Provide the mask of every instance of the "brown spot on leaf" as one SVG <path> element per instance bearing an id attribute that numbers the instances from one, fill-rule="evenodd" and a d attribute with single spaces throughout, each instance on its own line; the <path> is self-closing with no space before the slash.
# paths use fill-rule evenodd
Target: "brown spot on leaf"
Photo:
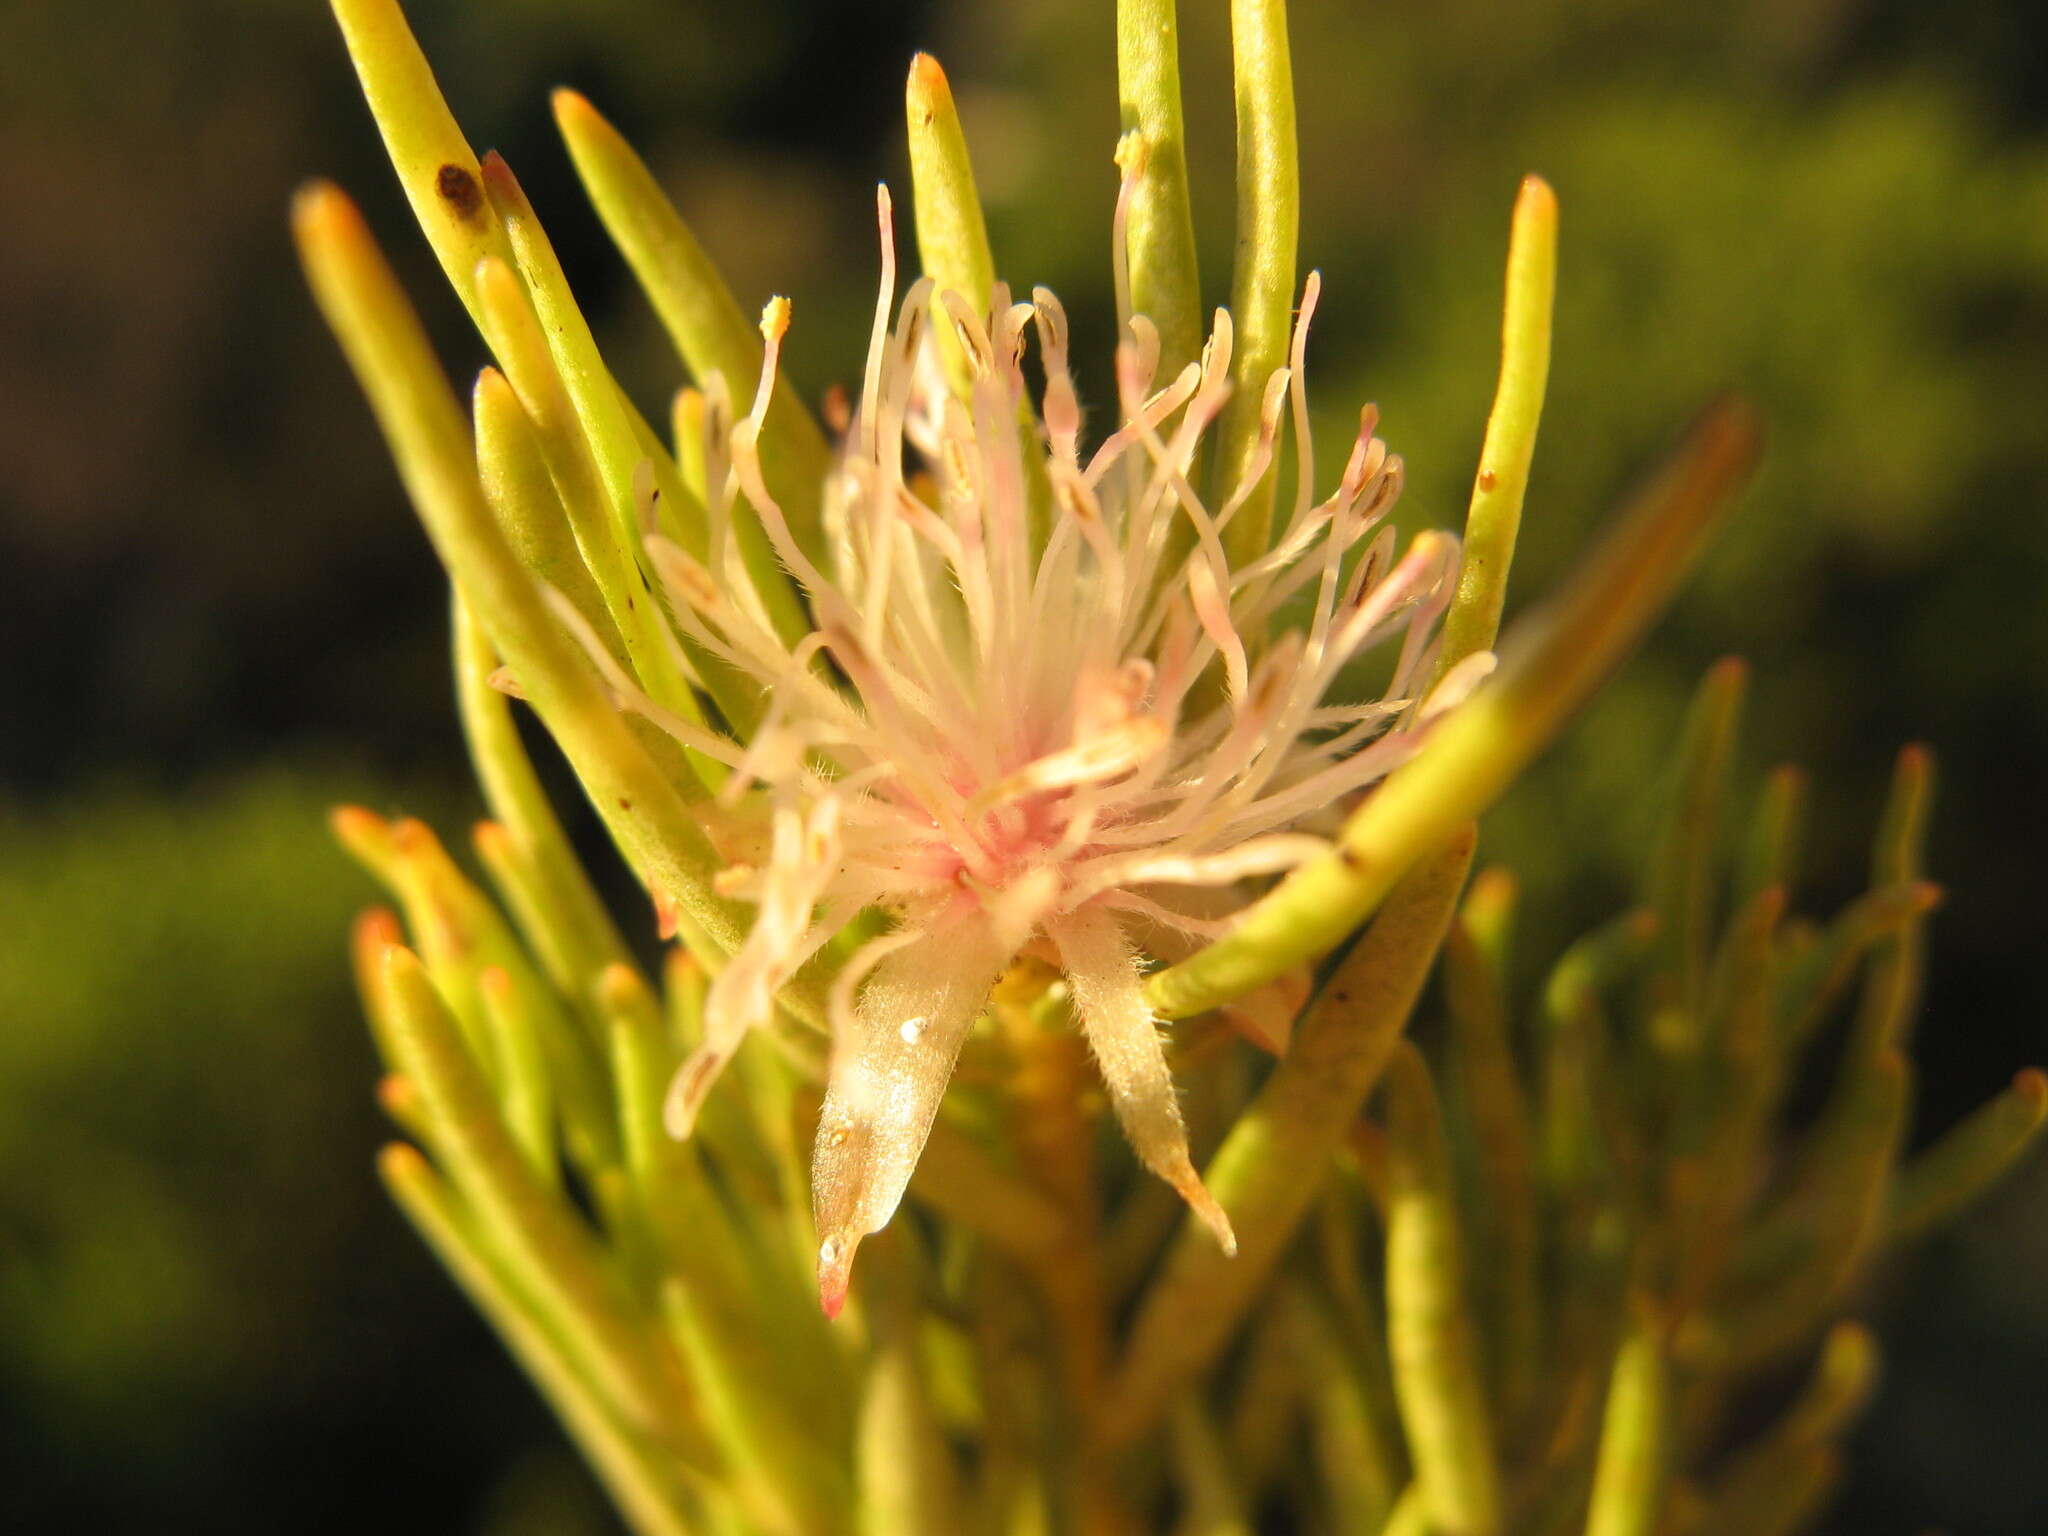
<path id="1" fill-rule="evenodd" d="M 1483 492 L 1490 492 L 1495 489 L 1497 482 L 1497 477 L 1491 469 L 1482 469 L 1478 477 L 1478 487 Z"/>
<path id="2" fill-rule="evenodd" d="M 460 165 L 449 163 L 441 165 L 435 176 L 436 193 L 460 217 L 466 220 L 474 218 L 481 209 L 483 201 L 482 191 L 474 175 Z"/>

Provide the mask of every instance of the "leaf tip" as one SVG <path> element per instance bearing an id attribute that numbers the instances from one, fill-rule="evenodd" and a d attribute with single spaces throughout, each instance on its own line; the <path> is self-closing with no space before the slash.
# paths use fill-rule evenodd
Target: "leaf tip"
<path id="1" fill-rule="evenodd" d="M 2037 1120 L 2048 1111 L 2048 1073 L 2037 1067 L 2029 1066 L 2018 1071 L 2012 1080 L 2011 1089 Z"/>
<path id="2" fill-rule="evenodd" d="M 324 178 L 315 178 L 301 184 L 294 192 L 291 203 L 291 221 L 294 232 L 303 247 L 309 242 L 324 241 L 346 231 L 351 224 L 360 224 L 360 216 L 352 200 L 337 184 Z"/>
<path id="3" fill-rule="evenodd" d="M 395 1140 L 381 1148 L 376 1156 L 380 1176 L 389 1184 L 404 1184 L 413 1182 L 431 1172 L 424 1155 L 410 1143 Z"/>
<path id="4" fill-rule="evenodd" d="M 934 55 L 920 51 L 911 59 L 905 95 L 910 105 L 923 113 L 923 122 L 929 124 L 939 112 L 951 109 L 951 93 L 947 75 Z"/>
<path id="5" fill-rule="evenodd" d="M 572 87 L 556 87 L 550 94 L 551 108 L 559 128 L 566 134 L 578 131 L 608 128 L 609 124 L 585 96 Z"/>
<path id="6" fill-rule="evenodd" d="M 853 1260 L 860 1241 L 860 1236 L 846 1232 L 836 1232 L 822 1239 L 818 1252 L 818 1279 L 821 1310 L 828 1320 L 836 1320 L 843 1310 L 849 1290 Z"/>
<path id="7" fill-rule="evenodd" d="M 362 806 L 345 804 L 331 808 L 328 818 L 330 832 L 345 851 L 360 861 L 374 865 L 390 852 L 393 828 L 384 818 Z"/>
<path id="8" fill-rule="evenodd" d="M 1542 175 L 1531 172 L 1524 175 L 1519 186 L 1515 208 L 1515 216 L 1518 221 L 1532 220 L 1553 221 L 1557 218 L 1558 203 L 1554 189 Z"/>

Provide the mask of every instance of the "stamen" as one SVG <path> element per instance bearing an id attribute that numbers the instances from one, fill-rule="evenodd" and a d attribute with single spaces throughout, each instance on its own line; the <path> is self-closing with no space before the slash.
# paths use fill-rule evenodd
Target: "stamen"
<path id="1" fill-rule="evenodd" d="M 648 570 L 663 592 L 678 654 L 734 669 L 765 692 L 763 718 L 743 746 L 655 704 L 560 594 L 547 599 L 616 700 L 732 770 L 700 812 L 725 864 L 714 888 L 756 905 L 751 928 L 706 995 L 704 1041 L 678 1074 L 664 1110 L 672 1130 L 685 1135 L 714 1080 L 795 970 L 864 909 L 894 920 L 841 965 L 825 1003 L 834 1046 L 812 1170 L 820 1300 L 829 1315 L 843 1306 L 858 1244 L 888 1220 L 905 1189 L 961 1046 L 997 975 L 1022 951 L 1058 957 L 1119 1117 L 1140 1157 L 1231 1247 L 1230 1223 L 1195 1173 L 1130 935 L 1167 958 L 1228 931 L 1240 884 L 1284 872 L 1330 848 L 1304 831 L 1406 760 L 1483 677 L 1491 658 L 1470 657 L 1421 695 L 1456 574 L 1456 541 L 1425 533 L 1398 559 L 1384 517 L 1404 478 L 1365 408 L 1336 488 L 1317 502 L 1305 352 L 1322 280 L 1308 276 L 1284 365 L 1262 381 L 1253 451 L 1218 508 L 1190 480 L 1230 393 L 1234 327 L 1220 309 L 1199 359 L 1160 381 L 1158 328 L 1132 309 L 1128 232 L 1147 146 L 1133 133 L 1118 147 L 1116 417 L 1086 456 L 1064 309 L 1042 288 L 1021 304 L 996 284 L 985 312 L 921 277 L 898 296 L 892 197 L 875 192 L 881 269 L 857 407 L 829 412 L 840 454 L 823 487 L 824 554 L 805 554 L 768 489 L 760 455 L 791 311 L 777 298 L 762 312 L 763 362 L 744 416 L 720 377 L 706 379 L 701 416 L 709 544 L 694 555 L 674 540 L 648 464 L 633 477 Z M 1291 411 L 1297 455 L 1292 513 L 1272 549 L 1233 569 L 1221 536 L 1273 465 Z M 757 594 L 730 528 L 741 497 L 805 597 L 814 627 L 790 643 Z M 1355 654 L 1399 637 L 1389 698 L 1328 697 Z M 933 315 L 959 339 L 969 384 L 949 380 L 932 334 Z M 1034 335 L 1045 374 L 1035 418 L 1022 356 Z M 1052 527 L 1033 543 L 1030 495 L 1049 490 Z M 1284 998 L 1259 1027 L 1269 1044 L 1285 1038 Z"/>
<path id="2" fill-rule="evenodd" d="M 876 197 L 881 256 L 878 296 L 864 377 L 860 416 L 863 456 L 871 461 L 881 454 L 878 441 L 879 417 L 878 407 L 884 359 L 884 346 L 896 279 L 896 258 L 894 240 L 892 199 L 886 184 L 877 184 Z"/>
<path id="3" fill-rule="evenodd" d="M 1223 885 L 1253 876 L 1284 872 L 1330 851 L 1327 840 L 1303 835 L 1278 834 L 1249 841 L 1224 852 L 1190 855 L 1125 856 L 1104 862 L 1107 866 L 1073 883 L 1069 902 L 1077 902 L 1113 886 L 1160 884 L 1193 885 Z"/>
<path id="4" fill-rule="evenodd" d="M 562 592 L 544 583 L 539 585 L 542 597 L 559 622 L 588 657 L 613 696 L 615 706 L 639 714 L 686 746 L 730 767 L 741 760 L 741 751 L 730 739 L 692 723 L 653 701 L 631 680 L 610 654 L 592 625 Z"/>
<path id="5" fill-rule="evenodd" d="M 1293 413 L 1297 459 L 1297 478 L 1295 504 L 1290 523 L 1290 528 L 1305 516 L 1311 500 L 1314 480 L 1314 457 L 1306 395 L 1305 353 L 1308 332 L 1321 292 L 1320 272 L 1312 270 L 1306 278 L 1290 345 L 1289 366 L 1292 377 L 1304 381 L 1304 388 L 1295 391 Z"/>
<path id="6" fill-rule="evenodd" d="M 1141 132 L 1132 129 L 1119 139 L 1114 158 L 1121 174 L 1112 227 L 1112 266 L 1119 332 L 1127 330 L 1133 317 L 1133 303 L 1129 264 L 1128 231 L 1131 204 L 1148 160 L 1148 146 Z"/>

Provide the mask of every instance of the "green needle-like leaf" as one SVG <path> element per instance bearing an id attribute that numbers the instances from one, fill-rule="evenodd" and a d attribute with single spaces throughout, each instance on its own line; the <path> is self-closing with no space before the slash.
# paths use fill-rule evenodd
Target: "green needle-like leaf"
<path id="1" fill-rule="evenodd" d="M 626 961 L 629 953 L 551 807 L 521 742 L 508 698 L 490 682 L 499 662 L 482 625 L 457 596 L 453 606 L 457 698 L 471 759 L 495 821 L 480 823 L 474 833 L 476 850 L 556 989 L 586 1022 L 589 1044 L 599 1043 L 590 1011 L 590 990 L 604 967 Z"/>
<path id="2" fill-rule="evenodd" d="M 1492 1379 L 1504 1423 L 1515 1423 L 1531 1400 L 1540 1368 L 1539 1236 L 1535 1162 L 1528 1097 L 1514 1057 L 1506 1009 L 1499 981 L 1467 919 L 1477 900 L 1482 927 L 1492 919 L 1492 899 L 1480 900 L 1482 875 L 1447 937 L 1444 959 L 1444 998 L 1451 1026 L 1448 1068 L 1455 1101 L 1469 1130 L 1478 1197 L 1470 1213 L 1477 1259 L 1475 1289 L 1482 1301 Z"/>
<path id="3" fill-rule="evenodd" d="M 1320 1302 L 1303 1287 L 1294 1288 L 1284 1299 L 1293 1309 L 1302 1347 L 1317 1364 L 1309 1374 L 1313 1452 L 1337 1530 L 1376 1531 L 1383 1525 L 1400 1492 L 1400 1462 L 1373 1410 L 1368 1393 Z"/>
<path id="4" fill-rule="evenodd" d="M 1796 878 L 1809 787 L 1806 773 L 1794 765 L 1780 765 L 1769 773 L 1752 815 L 1735 887 L 1735 902 L 1738 908 L 1745 906 L 1766 888 L 1776 886 L 1790 894 Z"/>
<path id="5" fill-rule="evenodd" d="M 1679 1298 L 1688 1309 L 1710 1293 L 1726 1261 L 1736 1225 L 1756 1181 L 1756 1166 L 1766 1139 L 1766 1123 L 1786 1070 L 1770 1015 L 1773 950 L 1784 905 L 1783 886 L 1764 886 L 1738 911 L 1722 940 L 1709 985 L 1701 1062 L 1687 1081 L 1667 1138 L 1667 1223 Z"/>
<path id="6" fill-rule="evenodd" d="M 578 1031 L 557 995 L 536 970 L 499 911 L 456 866 L 429 827 L 410 818 L 389 824 L 360 808 L 344 807 L 334 813 L 333 824 L 341 842 L 370 866 L 402 902 L 409 925 L 438 987 L 496 1088 L 537 1172 L 551 1183 L 556 1160 L 551 1103 L 558 1097 L 576 1149 L 598 1165 L 617 1154 L 603 1103 L 603 1084 L 589 1052 L 592 1037 Z M 489 995 L 492 986 L 507 988 L 495 1001 Z"/>
<path id="7" fill-rule="evenodd" d="M 517 269 L 530 297 L 538 329 L 585 440 L 612 523 L 612 557 L 641 589 L 621 596 L 606 592 L 608 603 L 633 602 L 622 626 L 643 685 L 658 702 L 693 719 L 702 719 L 695 700 L 657 629 L 662 617 L 641 572 L 642 531 L 634 487 L 641 463 L 651 465 L 658 494 L 680 521 L 684 541 L 701 554 L 704 547 L 704 515 L 670 467 L 664 475 L 663 455 L 650 457 L 635 428 L 633 417 L 602 359 L 553 248 L 509 166 L 495 152 L 485 155 L 482 168 L 485 191 L 508 233 Z M 630 644 L 636 629 L 649 636 L 637 649 Z M 605 567 L 592 561 L 602 587 Z"/>
<path id="8" fill-rule="evenodd" d="M 1228 1455 L 1242 1485 L 1254 1497 L 1273 1480 L 1299 1443 L 1308 1388 L 1300 1326 L 1285 1308 L 1269 1307 L 1248 1320 L 1244 1345 L 1223 1431 Z"/>
<path id="9" fill-rule="evenodd" d="M 1788 966 L 1778 986 L 1775 1006 L 1779 1026 L 1788 1044 L 1796 1045 L 1808 1039 L 1849 984 L 1860 961 L 1883 941 L 1901 932 L 1935 908 L 1942 898 L 1941 888 L 1927 881 L 1893 884 L 1873 890 L 1850 905 Z"/>
<path id="10" fill-rule="evenodd" d="M 1498 632 L 1547 386 L 1555 289 L 1558 211 L 1555 195 L 1542 177 L 1525 177 L 1514 210 L 1507 267 L 1500 370 L 1467 516 L 1457 591 L 1445 619 L 1438 675 L 1467 656 L 1491 647 Z"/>
<path id="11" fill-rule="evenodd" d="M 1434 1536 L 1437 1530 L 1424 1487 L 1419 1480 L 1410 1484 L 1397 1502 L 1379 1536 Z"/>
<path id="12" fill-rule="evenodd" d="M 694 379 L 701 385 L 714 374 L 722 375 L 733 402 L 743 409 L 762 371 L 763 347 L 756 325 L 733 296 L 719 272 L 637 153 L 581 94 L 563 88 L 552 96 L 555 118 L 594 207 L 637 278 Z M 794 391 L 784 386 L 772 398 L 760 439 L 763 473 L 799 544 L 814 562 L 826 563 L 820 516 L 824 481 L 830 467 L 830 451 L 823 434 Z"/>
<path id="13" fill-rule="evenodd" d="M 697 1529 L 679 1476 L 718 1477 L 716 1452 L 698 1436 L 683 1451 L 654 1446 L 619 1423 L 614 1412 L 583 1378 L 560 1339 L 534 1311 L 531 1302 L 475 1234 L 473 1220 L 456 1195 L 413 1147 L 397 1143 L 383 1149 L 378 1170 L 393 1198 L 553 1406 L 638 1536 L 692 1536 Z"/>
<path id="14" fill-rule="evenodd" d="M 1481 870 L 1473 879 L 1459 915 L 1460 925 L 1468 934 L 1490 974 L 1491 985 L 1504 992 L 1508 984 L 1509 955 L 1520 891 L 1513 872 L 1497 866 Z"/>
<path id="15" fill-rule="evenodd" d="M 389 1075 L 397 1073 L 396 1054 L 392 1039 L 391 1012 L 383 980 L 383 953 L 388 946 L 404 943 L 404 931 L 396 913 L 385 907 L 371 907 L 360 912 L 350 927 L 349 946 L 351 973 L 379 1059 Z M 397 1090 L 406 1100 L 399 1112 L 410 1112 L 417 1092 L 409 1087 Z M 402 1127 L 412 1132 L 413 1126 L 400 1120 Z"/>
<path id="16" fill-rule="evenodd" d="M 1185 1536 L 1253 1536 L 1253 1528 L 1246 1514 L 1243 1490 L 1239 1488 L 1219 1434 L 1199 1396 L 1183 1394 L 1175 1403 L 1168 1417 L 1168 1444 L 1177 1490 L 1185 1509 L 1179 1531 Z"/>
<path id="17" fill-rule="evenodd" d="M 478 482 L 469 433 L 416 318 L 353 204 L 332 186 L 314 185 L 301 193 L 294 207 L 294 231 L 316 298 L 357 373 L 436 551 L 566 755 L 634 870 L 661 901 L 686 916 L 721 954 L 738 947 L 739 914 L 710 891 L 709 878 L 718 861 L 669 777 L 659 769 L 606 696 L 589 664 L 559 627 L 496 524 Z"/>
<path id="18" fill-rule="evenodd" d="M 963 1529 L 958 1473 L 953 1453 L 935 1413 L 921 1345 L 920 1323 L 931 1278 L 925 1274 L 904 1234 L 893 1233 L 869 1249 L 865 1295 L 877 1342 L 866 1367 L 857 1428 L 858 1536 L 951 1536 Z"/>
<path id="19" fill-rule="evenodd" d="M 1832 1442 L 1861 1409 L 1875 1385 L 1877 1362 L 1875 1343 L 1861 1326 L 1844 1322 L 1829 1331 L 1810 1382 L 1774 1426 L 1732 1458 L 1716 1484 L 1705 1518 L 1695 1527 L 1709 1536 L 1750 1536 L 1754 1532 L 1785 1533 L 1803 1528 L 1836 1470 Z"/>
<path id="20" fill-rule="evenodd" d="M 764 1343 L 743 1318 L 725 1315 L 701 1292 L 677 1281 L 664 1288 L 663 1299 L 669 1327 L 702 1400 L 706 1424 L 727 1453 L 738 1498 L 755 1512 L 762 1529 L 794 1536 L 831 1536 L 846 1529 L 852 1504 L 851 1467 L 820 1442 L 816 1432 L 824 1427 L 816 1400 L 785 1386 L 783 1373 L 761 1369 Z"/>
<path id="21" fill-rule="evenodd" d="M 1436 1530 L 1447 1536 L 1490 1536 L 1501 1528 L 1502 1511 L 1496 1448 L 1466 1289 L 1464 1247 L 1448 1153 L 1435 1091 L 1419 1051 L 1404 1043 L 1389 1064 L 1385 1094 L 1389 1160 L 1389 1191 L 1386 1224 L 1386 1294 L 1394 1385 L 1416 1472 Z"/>
<path id="22" fill-rule="evenodd" d="M 554 1190 L 560 1183 L 560 1158 L 555 1135 L 553 1078 L 537 1020 L 529 1003 L 530 995 L 517 986 L 505 970 L 492 965 L 480 972 L 479 985 L 485 1019 L 496 1046 L 496 1057 L 504 1066 L 500 1094 L 506 1124 L 541 1185 Z"/>
<path id="23" fill-rule="evenodd" d="M 1833 1446 L 1797 1445 L 1775 1448 L 1772 1453 L 1744 1465 L 1740 1478 L 1731 1477 L 1717 1493 L 1705 1515 L 1692 1529 L 1700 1536 L 1788 1536 L 1807 1528 L 1841 1475 L 1841 1456 Z"/>
<path id="24" fill-rule="evenodd" d="M 608 629 L 622 638 L 626 661 L 643 686 L 658 699 L 682 686 L 664 637 L 660 610 L 647 596 L 634 556 L 639 534 L 621 530 L 619 514 L 550 347 L 546 329 L 510 265 L 493 259 L 480 264 L 475 281 L 484 335 L 505 368 L 554 489 L 534 504 L 539 489 L 523 479 L 499 478 L 497 488 L 506 499 L 491 502 L 509 529 L 528 529 L 559 509 L 604 605 Z M 540 542 L 537 531 L 514 538 L 515 548 Z M 480 380 L 478 395 L 485 398 L 498 392 Z"/>
<path id="25" fill-rule="evenodd" d="M 1633 1322 L 1617 1353 L 1607 1395 L 1586 1536 L 1653 1536 L 1659 1528 L 1670 1445 L 1670 1389 L 1662 1328 L 1646 1303 L 1637 1303 Z"/>
<path id="26" fill-rule="evenodd" d="M 418 1088 L 435 1133 L 435 1146 L 505 1264 L 510 1279 L 530 1296 L 573 1352 L 595 1388 L 634 1432 L 665 1443 L 677 1440 L 686 1410 L 680 1382 L 665 1373 L 651 1334 L 627 1309 L 590 1232 L 535 1177 L 509 1134 L 491 1092 L 417 957 L 395 945 L 384 956 L 384 979 L 393 1019 L 393 1038 L 401 1070 Z"/>
<path id="27" fill-rule="evenodd" d="M 921 265 L 940 290 L 958 293 L 977 316 L 987 313 L 997 275 L 964 134 L 945 72 L 933 56 L 921 53 L 914 57 L 907 80 L 905 101 L 918 249 Z M 933 320 L 940 350 L 956 388 L 965 394 L 968 380 L 967 361 L 950 319 L 934 297 Z"/>
<path id="28" fill-rule="evenodd" d="M 1145 157 L 1131 200 L 1126 233 L 1133 311 L 1150 318 L 1160 337 L 1159 377 L 1170 380 L 1200 355 L 1205 332 L 1183 130 L 1175 0 L 1118 0 L 1117 47 L 1121 123 L 1125 134 L 1139 134 Z"/>
<path id="29" fill-rule="evenodd" d="M 492 510 L 520 562 L 539 579 L 563 594 L 593 627 L 616 659 L 624 659 L 623 645 L 593 576 L 570 508 L 599 510 L 603 502 L 583 499 L 567 503 L 557 491 L 548 449 L 513 384 L 495 366 L 481 369 L 471 395 L 479 478 Z M 529 324 L 532 315 L 516 278 L 503 262 L 489 261 L 480 265 L 480 302 L 509 297 Z M 535 329 L 533 337 L 546 384 L 560 386 Z"/>
<path id="30" fill-rule="evenodd" d="M 1925 961 L 1926 914 L 1919 914 L 1877 945 L 1867 966 L 1852 1048 L 1866 1056 L 1907 1040 L 1920 998 Z M 1873 850 L 1871 877 L 1874 888 L 1921 879 L 1925 869 L 1924 850 L 1934 791 L 1935 769 L 1933 755 L 1926 746 L 1909 745 L 1899 753 L 1889 797 Z"/>
<path id="31" fill-rule="evenodd" d="M 1634 1166 L 1638 1129 L 1625 1114 L 1614 1053 L 1607 995 L 1641 966 L 1659 934 L 1655 914 L 1639 909 L 1618 916 L 1573 944 L 1560 958 L 1544 984 L 1543 1005 L 1547 1034 L 1543 1066 L 1542 1171 L 1552 1187 L 1573 1198 L 1616 1195 L 1623 1189 Z"/>
<path id="32" fill-rule="evenodd" d="M 1860 1413 L 1877 1385 L 1879 1354 L 1875 1339 L 1863 1325 L 1852 1321 L 1835 1324 L 1823 1339 L 1817 1364 L 1807 1386 L 1781 1418 L 1775 1437 L 1821 1444 L 1838 1435 Z"/>
<path id="33" fill-rule="evenodd" d="M 330 0 L 367 101 L 408 200 L 449 281 L 480 326 L 481 315 L 472 284 L 478 262 L 488 256 L 510 261 L 511 251 L 505 230 L 483 192 L 480 164 L 449 109 L 396 0 Z"/>
<path id="34" fill-rule="evenodd" d="M 2048 1115 L 2048 1075 L 2034 1067 L 2018 1072 L 2009 1087 L 1973 1112 L 1900 1170 L 1891 1194 L 1885 1234 L 1888 1242 L 1909 1241 L 1949 1218 L 1979 1196 L 2035 1142 Z"/>
<path id="35" fill-rule="evenodd" d="M 1891 1051 L 1846 1070 L 1801 1154 L 1788 1192 L 1748 1233 L 1733 1276 L 1732 1299 L 1720 1310 L 1708 1339 L 1717 1367 L 1728 1371 L 1767 1360 L 1802 1340 L 1826 1315 L 1881 1236 L 1897 1154 L 1904 1129 L 1910 1072 L 1902 1057 Z M 1791 1268 L 1775 1274 L 1769 1268 L 1779 1255 L 1791 1255 Z"/>
<path id="36" fill-rule="evenodd" d="M 1644 894 L 1647 906 L 1658 915 L 1663 962 L 1677 983 L 1675 996 L 1655 998 L 1654 1006 L 1679 1010 L 1695 1043 L 1714 923 L 1721 814 L 1747 687 L 1748 667 L 1738 658 L 1726 658 L 1710 669 L 1694 696 L 1675 758 L 1668 802 L 1655 843 Z"/>
<path id="37" fill-rule="evenodd" d="M 1261 403 L 1268 378 L 1286 362 L 1291 335 L 1297 266 L 1299 179 L 1294 93 L 1284 0 L 1232 0 L 1230 13 L 1237 129 L 1237 232 L 1231 294 L 1235 342 L 1231 371 L 1233 393 L 1222 418 L 1215 484 L 1226 497 L 1243 481 L 1257 449 Z M 1224 536 L 1232 563 L 1245 564 L 1263 554 L 1270 540 L 1277 471 L 1269 467 L 1255 493 L 1243 504 Z"/>

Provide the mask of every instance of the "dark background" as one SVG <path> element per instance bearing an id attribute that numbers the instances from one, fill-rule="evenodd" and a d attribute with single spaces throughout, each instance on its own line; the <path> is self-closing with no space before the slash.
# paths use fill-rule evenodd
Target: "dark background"
<path id="1" fill-rule="evenodd" d="M 455 834 L 475 812 L 445 679 L 442 584 L 290 255 L 284 205 L 300 177 L 332 174 L 361 197 L 462 378 L 481 361 L 404 211 L 324 6 L 312 0 L 7 0 L 0 33 L 0 1527 L 30 1531 L 601 1532 L 608 1517 L 536 1402 L 375 1190 L 372 1065 L 345 981 L 343 930 L 369 888 L 328 844 L 321 813 L 341 797 L 429 814 Z M 1516 586 L 1523 599 L 1557 580 L 1626 479 L 1712 389 L 1735 382 L 1762 402 L 1774 437 L 1758 487 L 1658 637 L 1490 825 L 1487 852 L 1525 875 L 1529 964 L 1628 897 L 1656 770 L 1694 677 L 1727 650 L 1756 663 L 1744 774 L 1796 757 L 1817 776 L 1808 905 L 1824 913 L 1855 889 L 1893 750 L 1925 738 L 1944 764 L 1933 866 L 1952 894 L 1935 927 L 1916 1136 L 1931 1135 L 2044 1051 L 2041 792 L 2048 746 L 2048 8 L 2022 1 L 1750 0 L 1715 7 L 1606 0 L 1302 0 L 1292 10 L 1304 164 L 1304 259 L 1327 277 L 1311 372 L 1328 443 L 1366 397 L 1411 465 L 1410 524 L 1458 522 L 1492 383 L 1505 215 L 1520 172 L 1545 171 L 1565 207 L 1556 366 Z M 856 376 L 873 278 L 872 182 L 906 188 L 898 93 L 914 47 L 947 61 L 976 151 L 1002 274 L 1067 298 L 1080 356 L 1106 357 L 1114 99 L 1111 7 L 1102 0 L 1016 0 L 1004 5 L 417 0 L 410 10 L 469 134 L 519 168 L 626 382 L 654 406 L 674 368 L 574 185 L 545 109 L 552 84 L 580 86 L 642 145 L 747 302 L 794 294 L 790 373 L 807 393 Z M 2048 1531 L 2048 1159 L 2036 1158 L 1960 1227 L 1893 1267 L 1866 1297 L 1890 1361 L 1830 1532 Z M 1229 100 L 1222 0 L 1182 0 L 1190 132 L 1207 285 L 1222 301 L 1231 233 Z"/>

